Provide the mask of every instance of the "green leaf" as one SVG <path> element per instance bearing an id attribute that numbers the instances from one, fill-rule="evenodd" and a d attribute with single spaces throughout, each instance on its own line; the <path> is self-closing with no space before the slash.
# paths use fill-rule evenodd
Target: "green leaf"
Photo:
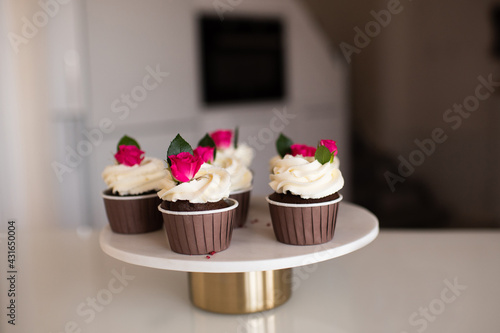
<path id="1" fill-rule="evenodd" d="M 207 133 L 198 143 L 198 146 L 203 147 L 216 147 L 215 143 L 211 136 Z"/>
<path id="2" fill-rule="evenodd" d="M 291 146 L 293 143 L 293 141 L 281 133 L 276 142 L 276 147 L 279 154 L 282 158 L 287 154 L 291 154 Z"/>
<path id="3" fill-rule="evenodd" d="M 216 150 L 216 145 L 212 137 L 207 133 L 198 143 L 198 147 L 210 147 L 214 148 L 214 152 L 213 157 L 215 161 L 216 156 L 217 148 Z"/>
<path id="4" fill-rule="evenodd" d="M 129 145 L 136 146 L 139 150 L 140 148 L 140 146 L 136 140 L 126 135 L 124 135 L 120 140 L 117 145 L 117 151 L 119 151 L 119 146 L 124 145 Z"/>
<path id="5" fill-rule="evenodd" d="M 237 149 L 238 145 L 239 133 L 239 127 L 237 126 L 234 131 L 234 149 Z"/>
<path id="6" fill-rule="evenodd" d="M 315 155 L 315 159 L 322 164 L 324 164 L 328 162 L 330 162 L 331 156 L 334 154 L 330 153 L 330 152 L 327 147 L 323 146 L 319 146 L 316 151 Z"/>
<path id="7" fill-rule="evenodd" d="M 193 150 L 189 143 L 184 140 L 180 135 L 181 134 L 177 134 L 177 135 L 172 141 L 169 146 L 168 151 L 167 149 L 167 158 L 169 166 L 171 165 L 171 162 L 168 156 L 175 155 L 176 155 L 182 152 L 188 152 L 193 155 Z"/>

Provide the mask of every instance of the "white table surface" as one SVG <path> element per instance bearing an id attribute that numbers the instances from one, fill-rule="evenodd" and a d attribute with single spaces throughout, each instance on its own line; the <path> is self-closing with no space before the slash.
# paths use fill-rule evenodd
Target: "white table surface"
<path id="1" fill-rule="evenodd" d="M 382 231 L 374 242 L 356 252 L 328 261 L 294 269 L 294 291 L 291 299 L 282 306 L 267 312 L 248 315 L 221 315 L 204 312 L 193 307 L 188 298 L 187 273 L 136 266 L 113 259 L 102 252 L 99 246 L 99 230 L 86 233 L 58 229 L 35 233 L 27 230 L 18 232 L 18 246 L 17 315 L 15 327 L 6 324 L 6 263 L 5 234 L 1 239 L 2 278 L 0 282 L 1 307 L 0 332 L 45 333 L 76 332 L 163 332 L 355 332 L 406 333 L 420 332 L 500 332 L 500 232 L 470 231 Z M 115 280 L 113 271 L 124 272 L 133 278 L 124 285 Z M 455 280 L 467 289 L 452 292 L 447 285 Z M 428 320 L 418 314 L 430 306 L 436 314 L 428 313 Z M 100 298 L 106 305 L 96 304 L 96 310 L 92 310 L 91 301 Z M 441 301 L 442 296 L 450 303 Z"/>

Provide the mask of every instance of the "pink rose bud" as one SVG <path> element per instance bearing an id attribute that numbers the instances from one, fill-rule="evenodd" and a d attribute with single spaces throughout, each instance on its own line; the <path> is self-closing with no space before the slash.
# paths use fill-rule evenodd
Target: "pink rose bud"
<path id="1" fill-rule="evenodd" d="M 118 163 L 128 166 L 141 165 L 139 164 L 143 161 L 145 152 L 141 150 L 136 146 L 132 145 L 120 145 L 119 150 L 114 156 Z"/>
<path id="2" fill-rule="evenodd" d="M 334 154 L 334 157 L 337 153 L 337 148 L 336 141 L 330 140 L 321 140 L 320 142 L 320 146 L 325 146 L 330 152 Z"/>
<path id="3" fill-rule="evenodd" d="M 181 152 L 180 154 L 168 156 L 171 163 L 170 168 L 172 175 L 177 181 L 182 182 L 188 182 L 193 179 L 196 174 L 199 170 L 204 162 L 201 157 L 193 155 L 188 152 Z"/>
<path id="4" fill-rule="evenodd" d="M 317 148 L 309 146 L 300 144 L 294 144 L 290 146 L 292 153 L 293 156 L 300 155 L 304 156 L 305 157 L 310 156 L 314 156 Z"/>
<path id="5" fill-rule="evenodd" d="M 230 147 L 231 143 L 232 135 L 232 131 L 230 130 L 218 130 L 216 131 L 211 133 L 210 135 L 214 141 L 216 145 L 217 149 L 225 149 Z"/>
<path id="6" fill-rule="evenodd" d="M 215 148 L 211 147 L 201 147 L 201 146 L 194 149 L 194 154 L 195 156 L 199 156 L 204 162 L 208 162 L 212 163 L 214 158 L 214 154 Z"/>

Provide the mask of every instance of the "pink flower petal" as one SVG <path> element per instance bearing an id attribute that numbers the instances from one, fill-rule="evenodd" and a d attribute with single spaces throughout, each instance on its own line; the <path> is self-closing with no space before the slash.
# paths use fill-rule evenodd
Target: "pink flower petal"
<path id="1" fill-rule="evenodd" d="M 188 182 L 193 179 L 196 174 L 199 170 L 204 162 L 199 156 L 195 156 L 187 152 L 181 152 L 180 154 L 168 156 L 171 162 L 170 169 L 173 177 L 180 182 Z"/>
<path id="2" fill-rule="evenodd" d="M 331 152 L 329 153 L 334 153 L 334 157 L 337 153 L 337 148 L 336 141 L 330 140 L 321 140 L 320 143 L 321 146 L 325 146 Z"/>
<path id="3" fill-rule="evenodd" d="M 137 147 L 133 145 L 120 145 L 118 152 L 114 156 L 118 163 L 128 166 L 141 165 L 139 164 L 143 161 L 145 152 L 141 150 Z"/>
<path id="4" fill-rule="evenodd" d="M 204 162 L 208 162 L 212 163 L 213 162 L 214 154 L 215 149 L 212 147 L 201 147 L 201 146 L 194 149 L 194 155 L 197 156 L 201 157 Z"/>
<path id="5" fill-rule="evenodd" d="M 225 149 L 230 147 L 232 138 L 232 130 L 218 130 L 216 131 L 211 133 L 210 135 L 214 141 L 218 149 Z"/>
<path id="6" fill-rule="evenodd" d="M 317 148 L 301 144 L 294 144 L 290 146 L 292 153 L 293 156 L 300 155 L 304 156 L 305 157 L 310 156 L 314 156 L 316 149 Z"/>

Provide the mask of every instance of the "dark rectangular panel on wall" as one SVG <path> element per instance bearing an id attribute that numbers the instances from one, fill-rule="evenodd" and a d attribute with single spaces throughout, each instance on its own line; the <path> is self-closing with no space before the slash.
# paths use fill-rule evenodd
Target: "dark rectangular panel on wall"
<path id="1" fill-rule="evenodd" d="M 218 16 L 201 16 L 199 21 L 201 49 L 202 101 L 208 105 L 227 103 L 239 103 L 270 100 L 278 101 L 283 99 L 285 95 L 284 51 L 283 22 L 277 18 L 241 17 L 225 18 L 222 22 Z"/>

